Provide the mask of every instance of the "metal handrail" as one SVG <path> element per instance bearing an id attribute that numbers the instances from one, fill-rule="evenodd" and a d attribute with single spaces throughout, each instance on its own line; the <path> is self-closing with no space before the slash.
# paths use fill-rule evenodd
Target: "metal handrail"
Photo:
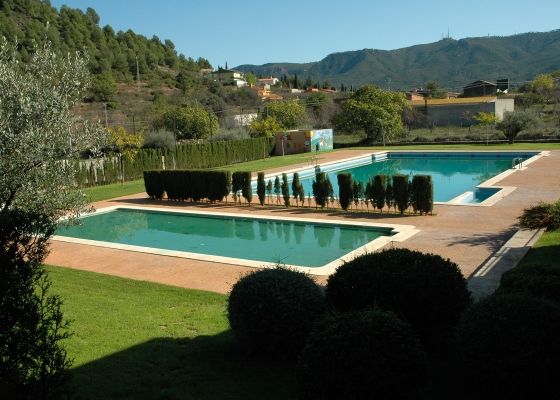
<path id="1" fill-rule="evenodd" d="M 519 165 L 519 169 L 522 169 L 523 158 L 521 157 L 517 157 L 512 160 L 512 169 L 515 169 L 516 166 Z M 519 164 L 516 164 L 516 161 L 519 160 Z"/>

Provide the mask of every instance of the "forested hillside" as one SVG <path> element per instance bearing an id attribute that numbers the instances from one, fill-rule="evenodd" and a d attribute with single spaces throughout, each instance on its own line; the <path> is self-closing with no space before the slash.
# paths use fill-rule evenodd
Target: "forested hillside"
<path id="1" fill-rule="evenodd" d="M 374 84 L 384 88 L 390 87 L 395 90 L 408 90 L 415 87 L 423 86 L 430 81 L 436 81 L 446 89 L 460 91 L 463 86 L 480 79 L 495 81 L 499 78 L 509 78 L 512 82 L 530 81 L 538 74 L 551 72 L 560 69 L 560 30 L 542 33 L 528 33 L 505 37 L 485 37 L 456 40 L 449 38 L 433 43 L 414 46 L 390 51 L 367 49 L 330 54 L 319 62 L 302 64 L 284 63 L 271 63 L 260 66 L 254 65 L 242 65 L 234 68 L 246 72 L 252 71 L 259 75 L 273 75 L 277 76 L 297 74 L 304 81 L 309 74 L 314 81 L 330 79 L 337 88 L 342 84 L 347 87 Z"/>
<path id="2" fill-rule="evenodd" d="M 110 25 L 100 26 L 101 18 L 92 7 L 84 11 L 63 6 L 58 10 L 51 6 L 50 0 L 0 0 L 0 35 L 6 38 L 11 44 L 18 43 L 18 52 L 23 60 L 27 62 L 34 47 L 34 43 L 41 45 L 46 37 L 52 42 L 54 49 L 66 53 L 86 48 L 90 56 L 89 63 L 90 70 L 94 76 L 93 94 L 97 100 L 109 100 L 116 91 L 115 82 L 132 82 L 136 79 L 137 67 L 143 81 L 153 85 L 164 83 L 170 87 L 188 87 L 201 69 L 211 67 L 208 61 L 203 58 L 194 59 L 177 53 L 172 41 L 168 39 L 162 40 L 156 36 L 149 39 L 130 30 L 115 32 Z"/>

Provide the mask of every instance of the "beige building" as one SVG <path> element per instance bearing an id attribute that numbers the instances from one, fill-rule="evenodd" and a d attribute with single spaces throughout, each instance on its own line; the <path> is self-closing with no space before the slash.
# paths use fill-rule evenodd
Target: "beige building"
<path id="1" fill-rule="evenodd" d="M 243 72 L 234 70 L 220 68 L 216 71 L 211 72 L 211 76 L 214 81 L 219 82 L 223 84 L 229 84 L 240 87 L 247 85 Z"/>
<path id="2" fill-rule="evenodd" d="M 446 126 L 451 125 L 462 126 L 476 124 L 475 120 L 465 118 L 465 115 L 474 115 L 479 112 L 494 113 L 499 121 L 503 120 L 504 113 L 514 111 L 514 99 L 510 98 L 500 98 L 493 96 L 483 96 L 479 97 L 463 98 L 433 99 L 414 100 L 407 103 L 421 112 L 436 126 Z"/>

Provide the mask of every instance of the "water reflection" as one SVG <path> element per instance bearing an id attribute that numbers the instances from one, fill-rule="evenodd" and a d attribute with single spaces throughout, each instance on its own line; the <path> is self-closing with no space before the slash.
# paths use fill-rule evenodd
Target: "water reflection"
<path id="1" fill-rule="evenodd" d="M 319 266 L 323 265 L 381 236 L 389 235 L 388 231 L 364 229 L 343 226 L 297 223 L 286 221 L 274 221 L 203 216 L 195 215 L 121 210 L 117 210 L 84 218 L 84 226 L 59 230 L 60 235 L 93 240 L 206 254 L 269 261 L 271 253 L 297 265 Z"/>

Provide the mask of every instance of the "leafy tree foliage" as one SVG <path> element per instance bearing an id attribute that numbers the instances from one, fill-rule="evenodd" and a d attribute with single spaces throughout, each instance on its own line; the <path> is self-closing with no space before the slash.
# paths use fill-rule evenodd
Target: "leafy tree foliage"
<path id="1" fill-rule="evenodd" d="M 532 90 L 538 93 L 540 93 L 544 90 L 548 89 L 552 89 L 554 86 L 554 80 L 552 76 L 550 75 L 545 74 L 541 74 L 537 76 L 536 76 L 532 82 L 531 85 Z"/>
<path id="2" fill-rule="evenodd" d="M 363 130 L 367 135 L 369 139 L 379 139 L 383 128 L 384 135 L 391 136 L 399 133 L 403 130 L 400 114 L 404 108 L 409 108 L 408 104 L 404 95 L 400 93 L 385 91 L 374 85 L 367 85 L 361 87 L 353 93 L 350 99 L 343 103 L 342 112 L 333 119 L 334 126 L 347 132 L 352 132 L 358 130 Z"/>
<path id="3" fill-rule="evenodd" d="M 313 92 L 305 99 L 305 103 L 307 107 L 313 110 L 319 110 L 333 105 L 333 101 L 332 97 L 327 94 L 323 92 Z"/>
<path id="4" fill-rule="evenodd" d="M 285 102 L 274 101 L 267 105 L 268 111 L 268 117 L 274 117 L 279 124 L 286 130 L 292 129 L 296 129 L 303 125 L 306 121 L 306 115 L 305 108 L 297 102 L 293 100 Z"/>
<path id="5" fill-rule="evenodd" d="M 114 97 L 117 92 L 117 85 L 115 79 L 111 73 L 106 71 L 99 74 L 94 76 L 92 80 L 92 84 L 90 90 L 92 94 L 92 99 L 96 101 L 107 102 L 113 101 Z"/>
<path id="6" fill-rule="evenodd" d="M 133 161 L 136 154 L 141 147 L 143 142 L 143 129 L 141 132 L 134 134 L 128 134 L 123 126 L 119 126 L 116 130 L 111 128 L 106 128 L 109 133 L 109 137 L 108 141 L 110 146 L 119 153 L 125 158 L 129 161 Z"/>
<path id="7" fill-rule="evenodd" d="M 62 303 L 59 297 L 48 294 L 50 283 L 41 264 L 46 256 L 48 241 L 60 224 L 60 217 L 67 216 L 67 223 L 75 222 L 81 213 L 87 212 L 85 195 L 75 186 L 75 161 L 83 151 L 101 148 L 107 135 L 99 126 L 75 119 L 69 110 L 82 96 L 89 82 L 88 59 L 80 54 L 61 58 L 48 40 L 42 47 L 33 48 L 29 61 L 26 65 L 4 38 L 0 47 L 0 302 L 0 386 L 3 396 L 14 398 L 62 398 L 71 362 L 60 342 L 68 337 L 67 326 L 60 309 Z"/>
<path id="8" fill-rule="evenodd" d="M 426 92 L 423 93 L 424 97 L 431 98 L 445 98 L 446 95 L 444 91 L 439 88 L 439 84 L 437 82 L 433 81 L 429 81 L 426 85 Z"/>
<path id="9" fill-rule="evenodd" d="M 257 79 L 254 74 L 250 73 L 246 74 L 245 75 L 245 80 L 246 80 L 248 84 L 253 85 L 257 85 Z"/>
<path id="10" fill-rule="evenodd" d="M 254 136 L 261 137 L 270 137 L 277 133 L 280 133 L 286 131 L 282 127 L 277 121 L 275 117 L 270 116 L 265 119 L 259 119 L 251 121 L 250 124 L 251 131 L 253 132 Z"/>
<path id="11" fill-rule="evenodd" d="M 212 133 L 217 133 L 219 127 L 217 117 L 200 108 L 189 106 L 178 108 L 170 108 L 165 111 L 155 119 L 153 124 L 156 129 L 165 129 L 176 133 L 178 139 L 205 139 L 210 137 Z"/>
<path id="12" fill-rule="evenodd" d="M 521 110 L 506 113 L 503 120 L 497 123 L 496 124 L 496 129 L 502 131 L 504 135 L 509 141 L 511 145 L 519 132 L 530 128 L 539 126 L 541 122 L 537 114 L 531 110 Z"/>
<path id="13" fill-rule="evenodd" d="M 86 58 L 78 54 L 68 58 L 59 57 L 48 42 L 41 48 L 37 48 L 30 63 L 24 66 L 16 53 L 10 51 L 8 44 L 4 39 L 0 49 L 0 133 L 0 211 L 16 208 L 40 212 L 56 220 L 68 214 L 76 216 L 83 212 L 85 201 L 82 193 L 75 189 L 74 170 L 69 164 L 62 167 L 62 161 L 78 157 L 82 151 L 100 149 L 107 135 L 99 126 L 73 118 L 70 109 L 82 96 L 89 82 Z"/>

